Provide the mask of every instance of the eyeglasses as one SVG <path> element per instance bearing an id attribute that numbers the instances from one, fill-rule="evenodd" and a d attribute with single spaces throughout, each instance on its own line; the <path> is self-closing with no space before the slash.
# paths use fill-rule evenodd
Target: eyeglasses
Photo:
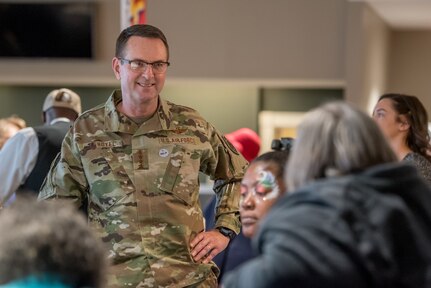
<path id="1" fill-rule="evenodd" d="M 158 74 L 162 74 L 166 72 L 167 68 L 170 64 L 169 62 L 165 62 L 161 61 L 157 62 L 149 63 L 142 60 L 130 60 L 122 58 L 118 58 L 122 63 L 127 62 L 130 66 L 131 70 L 142 73 L 146 71 L 148 67 L 152 68 L 153 73 Z"/>

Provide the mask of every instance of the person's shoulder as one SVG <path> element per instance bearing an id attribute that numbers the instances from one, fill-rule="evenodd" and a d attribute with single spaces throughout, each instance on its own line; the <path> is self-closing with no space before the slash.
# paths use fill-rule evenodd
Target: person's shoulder
<path id="1" fill-rule="evenodd" d="M 37 140 L 37 136 L 35 131 L 33 127 L 27 127 L 20 130 L 6 142 L 2 149 L 2 150 L 11 152 L 12 151 L 20 150 L 24 147 L 31 147 Z"/>
<path id="2" fill-rule="evenodd" d="M 104 115 L 105 113 L 105 105 L 106 104 L 102 103 L 81 113 L 75 121 L 75 122 L 88 121 L 89 118 L 95 117 L 99 117 Z"/>
<path id="3" fill-rule="evenodd" d="M 87 115 L 95 114 L 99 113 L 103 113 L 105 110 L 106 104 L 104 103 L 102 103 L 98 105 L 85 111 L 81 114 L 79 118 L 84 117 Z"/>
<path id="4" fill-rule="evenodd" d="M 105 121 L 105 108 L 104 104 L 99 104 L 101 105 L 96 106 L 81 113 L 78 118 L 73 121 L 72 125 L 72 134 L 77 133 L 84 133 L 92 131 L 98 130 L 101 124 L 103 125 Z"/>
<path id="5" fill-rule="evenodd" d="M 429 173 L 431 173 L 431 162 L 429 159 L 419 153 L 411 152 L 406 155 L 403 160 L 404 161 L 411 163 L 419 169 L 421 169 L 430 170 Z"/>
<path id="6" fill-rule="evenodd" d="M 403 160 L 410 163 L 416 167 L 416 168 L 423 177 L 430 183 L 431 183 L 431 161 L 430 161 L 425 157 L 421 154 L 412 152 L 412 153 L 407 154 L 405 158 Z"/>
<path id="7" fill-rule="evenodd" d="M 424 156 L 420 154 L 415 152 L 411 152 L 406 155 L 403 160 L 412 162 L 416 163 L 420 163 L 424 165 L 428 165 L 431 166 L 431 162 Z"/>
<path id="8" fill-rule="evenodd" d="M 166 107 L 170 112 L 172 116 L 175 120 L 188 119 L 192 119 L 195 121 L 201 121 L 206 123 L 207 122 L 196 109 L 192 108 L 188 106 L 177 104 L 167 100 L 163 100 Z"/>
<path id="9" fill-rule="evenodd" d="M 164 102 L 167 106 L 170 111 L 184 111 L 192 113 L 196 113 L 199 114 L 199 112 L 195 109 L 191 107 L 175 103 L 172 102 L 168 100 L 163 100 Z"/>
<path id="10" fill-rule="evenodd" d="M 36 133 L 34 128 L 32 127 L 27 127 L 20 130 L 5 143 L 7 144 L 8 142 L 13 143 L 24 141 L 26 141 L 31 138 L 34 137 L 36 137 Z"/>
<path id="11" fill-rule="evenodd" d="M 35 131 L 33 127 L 27 127 L 22 129 L 21 129 L 13 136 L 15 137 L 16 135 L 21 136 L 28 137 L 30 135 L 34 135 Z"/>

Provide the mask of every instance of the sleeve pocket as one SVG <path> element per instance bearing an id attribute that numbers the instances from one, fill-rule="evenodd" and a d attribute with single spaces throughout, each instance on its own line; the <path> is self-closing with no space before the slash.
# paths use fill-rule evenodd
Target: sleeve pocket
<path id="1" fill-rule="evenodd" d="M 171 156 L 167 165 L 166 169 L 160 188 L 165 191 L 172 191 L 173 189 L 182 164 L 185 152 L 184 148 L 178 145 L 175 145 L 171 154 Z"/>
<path id="2" fill-rule="evenodd" d="M 172 152 L 160 185 L 160 189 L 173 195 L 183 201 L 187 205 L 194 205 L 198 198 L 199 194 L 198 174 L 199 172 L 199 157 L 192 157 L 192 152 L 188 150 L 184 147 L 176 144 L 172 151 Z"/>

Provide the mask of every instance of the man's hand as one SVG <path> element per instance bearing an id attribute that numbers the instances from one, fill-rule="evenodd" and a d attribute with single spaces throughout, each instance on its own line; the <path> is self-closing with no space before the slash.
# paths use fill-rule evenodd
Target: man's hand
<path id="1" fill-rule="evenodd" d="M 191 252 L 193 258 L 196 262 L 200 261 L 205 264 L 210 262 L 214 257 L 226 248 L 229 243 L 230 239 L 222 234 L 217 230 L 209 230 L 211 231 L 202 232 L 197 235 L 192 241 L 191 246 L 192 251 Z"/>

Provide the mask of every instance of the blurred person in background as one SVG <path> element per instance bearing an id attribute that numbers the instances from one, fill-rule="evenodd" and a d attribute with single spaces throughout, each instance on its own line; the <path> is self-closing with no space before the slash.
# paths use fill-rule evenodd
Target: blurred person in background
<path id="1" fill-rule="evenodd" d="M 25 120 L 15 115 L 12 115 L 12 116 L 5 118 L 0 119 L 0 151 L 8 139 L 15 135 L 18 131 L 26 127 L 26 123 Z"/>
<path id="2" fill-rule="evenodd" d="M 378 287 L 431 287 L 431 189 L 413 166 L 399 162 L 377 125 L 368 115 L 343 102 L 332 102 L 319 107 L 306 114 L 297 131 L 297 135 L 288 162 L 285 178 L 289 193 L 284 194 L 272 207 L 261 224 L 253 242 L 257 257 L 245 263 L 225 276 L 222 286 L 226 288 L 235 287 L 306 287 L 321 288 L 353 287 L 357 288 Z"/>
<path id="3" fill-rule="evenodd" d="M 42 183 L 49 170 L 51 163 L 60 151 L 62 141 L 71 124 L 78 116 L 81 112 L 81 103 L 80 96 L 70 89 L 62 88 L 51 91 L 45 99 L 42 109 L 42 116 L 44 126 L 28 127 L 17 132 L 6 144 L 0 152 L 0 177 L 2 184 L 2 188 L 0 191 L 0 206 L 6 206 L 13 202 L 17 193 L 27 193 L 32 195 L 36 198 Z"/>
<path id="4" fill-rule="evenodd" d="M 428 127 L 428 115 L 426 110 L 423 105 L 417 97 L 403 94 L 384 94 L 379 99 L 374 109 L 373 117 L 376 122 L 389 142 L 397 157 L 401 161 L 406 161 L 414 165 L 419 171 L 422 176 L 431 184 L 431 157 L 429 154 L 431 150 L 429 130 Z"/>
<path id="5" fill-rule="evenodd" d="M 104 288 L 106 283 L 107 253 L 101 241 L 88 226 L 84 217 L 72 206 L 67 206 L 49 202 L 38 202 L 31 198 L 25 197 L 19 197 L 12 205 L 0 211 L 0 287 L 9 288 Z"/>

